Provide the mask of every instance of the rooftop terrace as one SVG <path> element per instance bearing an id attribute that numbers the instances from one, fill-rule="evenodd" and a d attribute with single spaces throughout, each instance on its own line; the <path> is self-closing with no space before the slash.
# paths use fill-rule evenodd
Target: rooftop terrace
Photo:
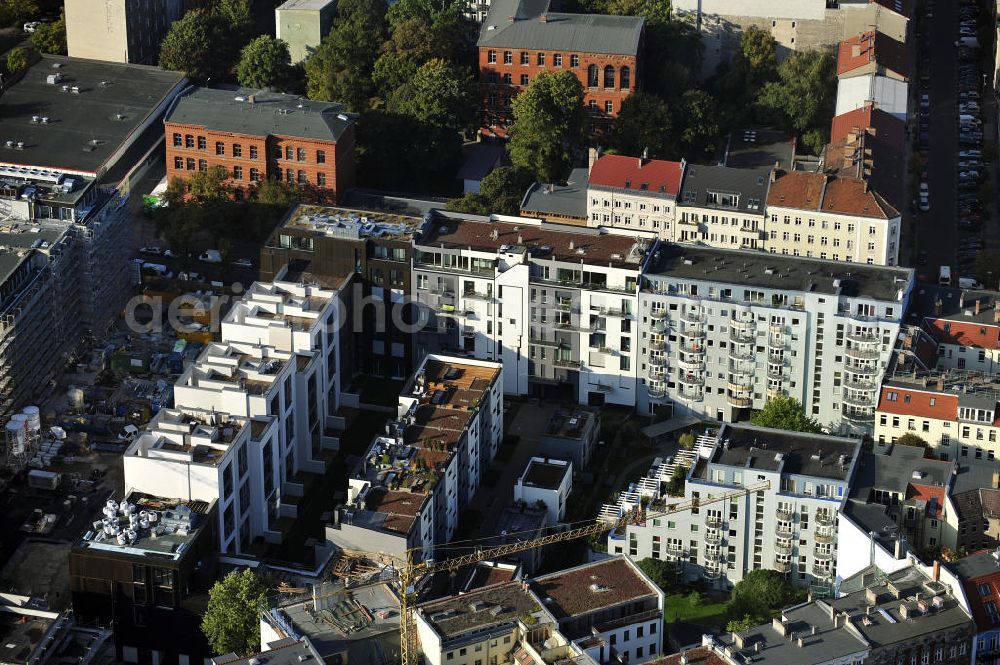
<path id="1" fill-rule="evenodd" d="M 387 238 L 409 240 L 420 227 L 422 218 L 383 212 L 362 211 L 343 208 L 306 205 L 299 205 L 290 212 L 284 223 L 283 228 L 312 231 L 319 235 L 356 240 L 367 238 Z"/>
<path id="2" fill-rule="evenodd" d="M 151 556 L 179 560 L 187 548 L 195 539 L 212 505 L 202 501 L 184 501 L 177 499 L 163 499 L 132 491 L 120 504 L 109 499 L 105 507 L 103 520 L 92 523 L 94 527 L 84 535 L 78 546 L 84 548 L 112 551 L 141 556 Z"/>

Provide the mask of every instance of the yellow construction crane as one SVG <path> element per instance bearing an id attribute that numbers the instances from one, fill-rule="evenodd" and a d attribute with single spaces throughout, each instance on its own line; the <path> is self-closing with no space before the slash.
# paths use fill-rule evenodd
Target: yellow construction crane
<path id="1" fill-rule="evenodd" d="M 564 542 L 603 533 L 652 519 L 679 513 L 720 502 L 724 502 L 770 488 L 770 481 L 764 481 L 753 485 L 706 498 L 698 498 L 670 505 L 666 510 L 649 513 L 639 508 L 612 521 L 597 521 L 534 539 L 480 549 L 471 553 L 439 561 L 430 559 L 414 562 L 414 555 L 423 548 L 412 548 L 406 552 L 406 557 L 398 576 L 400 588 L 400 645 L 401 665 L 413 665 L 416 650 L 412 606 L 415 596 L 415 586 L 418 579 L 426 575 L 441 572 L 453 572 L 464 566 L 560 542 Z"/>

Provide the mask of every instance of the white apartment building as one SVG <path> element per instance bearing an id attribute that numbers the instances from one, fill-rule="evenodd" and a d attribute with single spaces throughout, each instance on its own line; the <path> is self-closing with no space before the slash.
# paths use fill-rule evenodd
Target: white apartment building
<path id="1" fill-rule="evenodd" d="M 677 220 L 673 235 L 674 242 L 697 243 L 714 247 L 736 249 L 764 249 L 766 240 L 765 227 L 765 207 L 773 172 L 771 168 L 740 168 L 725 166 L 703 166 L 687 165 L 684 169 L 681 190 L 678 196 Z"/>
<path id="2" fill-rule="evenodd" d="M 305 492 L 301 473 L 323 473 L 337 441 L 323 433 L 337 407 L 338 291 L 276 280 L 273 284 L 253 284 L 241 302 L 235 304 L 222 324 L 222 341 L 208 345 L 195 362 L 182 373 L 174 385 L 175 411 L 162 411 L 125 452 L 125 487 L 162 497 L 219 502 L 220 546 L 226 553 L 245 553 L 257 537 L 278 544 L 297 516 L 296 499 Z M 219 425 L 229 421 L 247 423 L 241 430 Z"/>
<path id="3" fill-rule="evenodd" d="M 335 513 L 335 523 L 326 529 L 327 541 L 344 550 L 375 552 L 405 559 L 407 549 L 419 549 L 424 557 L 432 557 L 434 546 L 453 539 L 459 516 L 478 490 L 483 471 L 495 456 L 503 430 L 502 406 L 503 376 L 500 364 L 429 354 L 399 396 L 396 419 L 387 424 L 386 436 L 377 437 L 350 476 L 347 500 Z"/>
<path id="4" fill-rule="evenodd" d="M 635 405 L 638 322 L 636 317 L 638 280 L 652 239 L 617 229 L 588 229 L 554 225 L 524 218 L 478 218 L 439 212 L 426 220 L 419 240 L 414 240 L 413 293 L 428 324 L 417 335 L 416 354 L 435 350 L 503 363 L 504 389 L 508 394 L 524 395 L 565 390 L 565 397 L 587 404 Z"/>
<path id="5" fill-rule="evenodd" d="M 767 197 L 766 248 L 772 253 L 868 264 L 895 266 L 898 262 L 901 215 L 879 194 L 871 190 L 866 180 L 833 176 L 828 174 L 805 172 L 780 173 L 771 184 Z"/>
<path id="6" fill-rule="evenodd" d="M 573 466 L 571 461 L 567 460 L 543 457 L 531 457 L 514 487 L 514 499 L 533 506 L 539 503 L 543 504 L 550 524 L 556 524 L 564 519 L 567 501 L 572 489 Z"/>
<path id="7" fill-rule="evenodd" d="M 608 553 L 623 554 L 637 561 L 647 557 L 675 561 L 684 580 L 703 578 L 715 588 L 729 588 L 751 570 L 765 568 L 785 573 L 792 584 L 830 587 L 834 579 L 837 542 L 837 516 L 846 498 L 861 447 L 857 440 L 760 428 L 725 425 L 716 430 L 709 430 L 697 440 L 693 458 L 688 460 L 682 496 L 671 497 L 657 467 L 651 472 L 654 482 L 643 483 L 635 501 L 645 498 L 650 520 L 608 534 Z M 771 486 L 714 504 L 711 498 L 767 482 Z M 656 513 L 683 501 L 692 502 L 692 508 L 656 518 Z M 636 507 L 627 501 L 616 508 L 618 514 Z"/>
<path id="8" fill-rule="evenodd" d="M 742 252 L 660 243 L 653 250 L 642 277 L 638 315 L 640 331 L 639 410 L 650 414 L 661 404 L 671 404 L 674 409 L 727 422 L 744 419 L 775 395 L 789 395 L 803 403 L 807 415 L 816 419 L 831 433 L 858 435 L 871 432 L 879 383 L 890 355 L 913 284 L 913 270 L 841 263 L 755 252 Z"/>
<path id="9" fill-rule="evenodd" d="M 614 155 L 601 155 L 591 165 L 587 189 L 587 225 L 591 227 L 608 227 L 653 232 L 663 240 L 673 240 L 677 198 L 686 164 L 683 160 L 679 162 Z"/>

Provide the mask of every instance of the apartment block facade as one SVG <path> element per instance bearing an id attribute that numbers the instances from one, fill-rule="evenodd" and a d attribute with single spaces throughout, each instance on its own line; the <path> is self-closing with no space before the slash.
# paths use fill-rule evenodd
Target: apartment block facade
<path id="1" fill-rule="evenodd" d="M 677 162 L 613 155 L 605 155 L 597 158 L 591 165 L 587 188 L 587 225 L 622 228 L 654 233 L 663 240 L 673 240 L 678 194 L 686 165 L 684 161 Z"/>
<path id="2" fill-rule="evenodd" d="M 682 497 L 671 497 L 662 482 L 645 483 L 646 508 L 653 518 L 610 533 L 607 540 L 609 554 L 624 554 L 637 561 L 649 557 L 677 562 L 680 576 L 687 581 L 701 578 L 714 587 L 729 588 L 751 570 L 763 568 L 780 571 L 795 585 L 829 587 L 834 582 L 837 539 L 837 516 L 847 496 L 861 444 L 852 439 L 793 433 L 763 428 L 724 425 L 717 430 L 709 430 L 697 440 L 694 463 L 687 467 Z M 770 482 L 769 486 L 719 502 L 710 502 L 712 497 Z M 656 518 L 655 513 L 683 500 L 691 503 L 690 509 Z"/>
<path id="3" fill-rule="evenodd" d="M 125 487 L 158 496 L 209 502 L 217 501 L 219 551 L 246 555 L 257 539 L 279 544 L 297 516 L 297 498 L 305 492 L 301 473 L 324 473 L 338 441 L 323 434 L 338 406 L 337 291 L 287 282 L 255 283 L 240 302 L 233 306 L 222 323 L 222 341 L 208 345 L 195 362 L 181 374 L 174 386 L 174 408 L 162 410 L 127 449 L 124 457 Z"/>
<path id="4" fill-rule="evenodd" d="M 603 231 L 549 225 L 530 220 L 497 221 L 440 213 L 428 219 L 414 248 L 414 296 L 421 320 L 427 322 L 416 336 L 417 355 L 436 349 L 503 363 L 504 389 L 508 394 L 564 393 L 566 397 L 583 404 L 635 404 L 637 344 L 641 331 L 636 318 L 639 275 L 651 241 L 613 230 Z"/>
<path id="5" fill-rule="evenodd" d="M 575 74 L 584 88 L 584 105 L 592 121 L 599 126 L 609 123 L 620 112 L 622 102 L 637 89 L 644 32 L 644 19 L 636 17 L 562 13 L 550 11 L 549 2 L 531 3 L 521 0 L 500 0 L 491 3 L 479 37 L 479 83 L 483 112 L 482 125 L 487 133 L 503 136 L 512 121 L 511 105 L 513 98 L 543 71 L 569 71 Z"/>
<path id="6" fill-rule="evenodd" d="M 660 243 L 653 251 L 643 273 L 639 299 L 639 409 L 650 414 L 662 405 L 724 421 L 744 419 L 775 395 L 790 395 L 804 404 L 807 415 L 817 419 L 828 432 L 855 435 L 871 432 L 879 383 L 894 344 L 913 284 L 912 270 L 840 263 L 754 252 L 739 252 Z"/>
<path id="7" fill-rule="evenodd" d="M 676 212 L 677 218 L 673 235 L 674 242 L 697 242 L 713 247 L 736 249 L 764 249 L 767 237 L 765 233 L 765 207 L 773 171 L 769 168 L 748 169 L 724 166 L 699 166 L 689 165 L 685 167 Z"/>
<path id="8" fill-rule="evenodd" d="M 258 183 L 266 179 L 281 180 L 304 188 L 318 202 L 333 203 L 355 184 L 355 117 L 338 104 L 312 101 L 285 94 L 247 90 L 233 91 L 204 88 L 193 88 L 175 100 L 164 121 L 167 178 L 187 179 L 192 173 L 222 166 L 230 176 L 229 182 L 237 199 L 250 195 Z"/>

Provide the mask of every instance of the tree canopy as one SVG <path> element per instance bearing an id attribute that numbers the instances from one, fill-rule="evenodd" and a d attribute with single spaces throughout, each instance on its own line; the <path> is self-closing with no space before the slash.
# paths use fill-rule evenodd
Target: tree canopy
<path id="1" fill-rule="evenodd" d="M 540 73 L 513 101 L 512 106 L 514 121 L 510 129 L 509 154 L 514 165 L 533 170 L 542 182 L 554 182 L 567 176 L 572 163 L 572 150 L 582 139 L 584 126 L 583 89 L 576 75 L 568 70 L 555 73 L 546 71 Z"/>
<path id="2" fill-rule="evenodd" d="M 676 568 L 673 562 L 650 558 L 645 558 L 637 561 L 637 565 L 662 591 L 668 591 L 677 586 L 676 572 Z"/>
<path id="3" fill-rule="evenodd" d="M 35 49 L 42 53 L 61 55 L 66 55 L 67 51 L 65 14 L 63 12 L 57 21 L 46 23 L 42 23 L 31 36 L 30 40 Z"/>
<path id="4" fill-rule="evenodd" d="M 288 44 L 282 40 L 266 35 L 262 35 L 253 39 L 242 49 L 240 58 L 236 71 L 238 80 L 241 86 L 260 89 L 267 88 L 280 89 L 288 82 L 291 70 L 291 61 Z"/>
<path id="5" fill-rule="evenodd" d="M 410 115 L 419 121 L 455 132 L 470 126 L 476 115 L 477 101 L 474 95 L 474 87 L 472 79 L 467 71 L 458 69 L 441 59 L 435 58 L 425 63 L 416 71 L 411 80 L 400 88 L 394 96 L 392 106 L 395 110 Z"/>
<path id="6" fill-rule="evenodd" d="M 836 59 L 829 50 L 806 50 L 792 52 L 777 68 L 778 80 L 765 82 L 760 91 L 757 103 L 765 112 L 769 112 L 786 126 L 799 132 L 826 127 L 833 116 L 836 96 Z"/>
<path id="7" fill-rule="evenodd" d="M 27 21 L 36 17 L 39 13 L 38 3 L 33 0 L 4 0 L 0 5 L 0 27 L 5 27 Z M 20 25 L 15 26 L 20 29 Z"/>
<path id="8" fill-rule="evenodd" d="M 667 103 L 655 95 L 643 91 L 639 91 L 626 98 L 621 107 L 612 141 L 614 149 L 624 155 L 639 155 L 648 147 L 651 158 L 670 159 L 675 157 L 676 148 L 672 114 Z"/>
<path id="9" fill-rule="evenodd" d="M 906 432 L 895 440 L 893 443 L 898 445 L 924 448 L 926 451 L 929 447 L 928 442 L 918 435 L 912 432 Z"/>
<path id="10" fill-rule="evenodd" d="M 242 49 L 249 39 L 253 25 L 252 17 L 247 0 L 215 0 L 202 6 L 195 6 L 187 11 L 180 20 L 174 22 L 161 45 L 160 64 L 163 68 L 184 72 L 195 81 L 204 82 L 211 78 L 228 78 L 236 66 Z"/>
<path id="11" fill-rule="evenodd" d="M 16 47 L 8 51 L 6 59 L 6 71 L 9 73 L 15 73 L 25 69 L 28 65 L 28 58 L 27 53 L 24 48 Z"/>
<path id="12" fill-rule="evenodd" d="M 776 42 L 768 30 L 755 26 L 748 26 L 740 36 L 740 46 L 739 57 L 748 69 L 754 81 L 758 83 L 772 79 L 775 75 L 778 66 L 776 50 Z"/>
<path id="13" fill-rule="evenodd" d="M 534 174 L 530 170 L 520 167 L 500 167 L 491 172 L 480 181 L 480 194 L 467 194 L 461 198 L 450 201 L 448 206 L 450 210 L 483 215 L 493 214 L 516 215 L 520 214 L 520 205 L 526 191 L 534 182 Z"/>
<path id="14" fill-rule="evenodd" d="M 680 136 L 681 150 L 683 154 L 693 159 L 700 157 L 710 157 L 715 153 L 722 138 L 717 113 L 717 106 L 714 98 L 708 93 L 702 90 L 694 89 L 685 92 L 682 96 L 680 102 L 681 120 L 680 124 L 683 128 Z"/>
<path id="15" fill-rule="evenodd" d="M 380 46 L 389 34 L 386 18 L 387 4 L 385 0 L 340 0 L 331 31 L 322 41 L 314 54 L 306 60 L 307 93 L 310 98 L 343 103 L 349 110 L 360 112 L 366 110 L 376 91 L 373 79 L 374 67 Z"/>
<path id="16" fill-rule="evenodd" d="M 978 253 L 973 264 L 973 272 L 979 282 L 989 289 L 995 288 L 1000 280 L 1000 252 L 984 250 Z"/>
<path id="17" fill-rule="evenodd" d="M 759 426 L 785 430 L 814 433 L 820 433 L 822 430 L 819 422 L 806 416 L 802 405 L 798 400 L 788 396 L 780 395 L 767 401 L 762 409 L 753 413 L 751 417 L 751 423 Z"/>
<path id="18" fill-rule="evenodd" d="M 202 623 L 202 629 L 212 649 L 218 654 L 233 653 L 244 656 L 254 653 L 260 648 L 260 612 L 266 608 L 267 585 L 250 567 L 230 573 L 210 589 L 208 605 Z"/>
<path id="19" fill-rule="evenodd" d="M 726 611 L 727 618 L 743 629 L 756 625 L 770 622 L 772 613 L 794 603 L 802 593 L 795 589 L 784 575 L 774 570 L 764 569 L 756 569 L 748 572 L 740 581 L 735 584 Z"/>

